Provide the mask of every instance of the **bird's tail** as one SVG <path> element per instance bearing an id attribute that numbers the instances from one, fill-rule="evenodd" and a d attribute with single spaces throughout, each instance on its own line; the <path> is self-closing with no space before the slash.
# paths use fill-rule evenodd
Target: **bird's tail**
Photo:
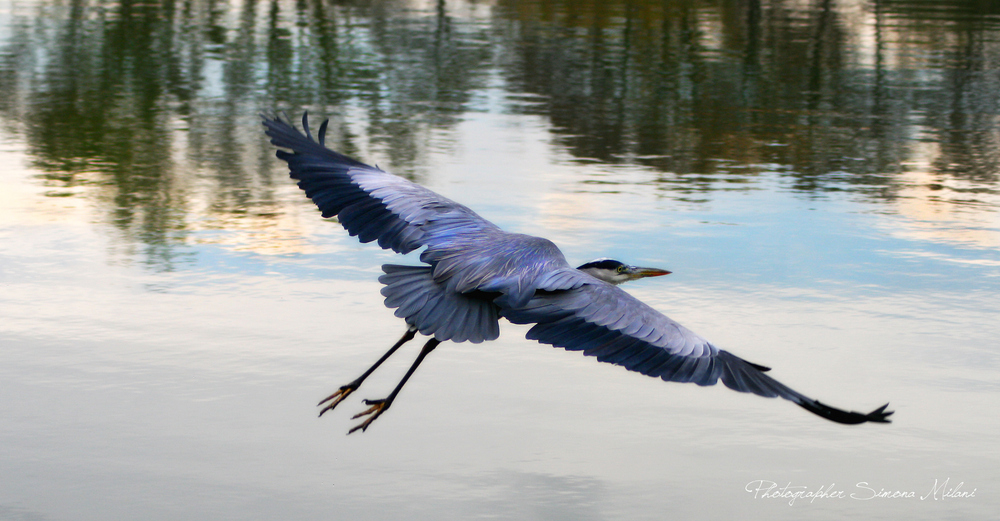
<path id="1" fill-rule="evenodd" d="M 381 267 L 385 273 L 378 280 L 386 286 L 381 289 L 387 307 L 396 308 L 395 315 L 405 320 L 424 334 L 433 336 L 441 341 L 450 340 L 456 342 L 469 341 L 475 343 L 496 339 L 499 335 L 498 309 L 491 299 L 449 291 L 446 286 L 435 282 L 432 275 L 432 268 L 428 266 L 406 266 L 387 264 Z"/>

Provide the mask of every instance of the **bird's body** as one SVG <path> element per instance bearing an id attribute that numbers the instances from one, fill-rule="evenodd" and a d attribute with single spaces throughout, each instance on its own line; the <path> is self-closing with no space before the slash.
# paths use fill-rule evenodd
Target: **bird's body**
<path id="1" fill-rule="evenodd" d="M 396 389 L 386 400 L 366 401 L 373 407 L 358 416 L 371 415 L 359 428 L 364 429 L 387 408 L 422 359 L 442 341 L 479 342 L 498 338 L 500 317 L 519 324 L 533 324 L 526 337 L 589 355 L 640 373 L 672 381 L 712 385 L 721 379 L 727 387 L 764 396 L 785 398 L 825 418 L 842 423 L 888 422 L 884 406 L 866 414 L 835 409 L 798 393 L 766 375 L 767 368 L 746 361 L 721 349 L 615 286 L 642 277 L 668 274 L 665 270 L 632 267 L 606 258 L 573 268 L 556 245 L 547 239 L 504 231 L 466 207 L 407 180 L 324 148 L 325 122 L 320 126 L 318 142 L 313 140 L 304 115 L 305 136 L 281 119 L 264 118 L 264 126 L 274 145 L 291 151 L 278 150 L 278 157 L 288 162 L 291 175 L 326 217 L 337 216 L 344 227 L 363 242 L 377 241 L 380 246 L 404 254 L 421 248 L 422 266 L 383 265 L 384 303 L 410 326 L 402 339 L 367 372 L 326 399 L 323 413 L 337 405 L 416 331 L 432 337 Z"/>

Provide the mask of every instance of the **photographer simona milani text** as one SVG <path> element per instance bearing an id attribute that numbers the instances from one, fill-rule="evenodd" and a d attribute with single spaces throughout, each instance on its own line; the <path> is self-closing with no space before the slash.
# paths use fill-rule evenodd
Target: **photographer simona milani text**
<path id="1" fill-rule="evenodd" d="M 888 499 L 941 500 L 974 498 L 977 489 L 967 490 L 963 481 L 955 485 L 950 485 L 950 477 L 942 480 L 935 479 L 933 485 L 923 492 L 880 488 L 864 481 L 856 483 L 853 490 L 837 489 L 834 484 L 811 489 L 804 485 L 794 485 L 790 482 L 783 486 L 768 480 L 754 480 L 748 483 L 745 488 L 746 492 L 752 493 L 754 499 L 778 499 L 787 500 L 790 507 L 798 500 L 812 502 L 818 499 L 848 499 L 864 501 L 869 500 Z"/>

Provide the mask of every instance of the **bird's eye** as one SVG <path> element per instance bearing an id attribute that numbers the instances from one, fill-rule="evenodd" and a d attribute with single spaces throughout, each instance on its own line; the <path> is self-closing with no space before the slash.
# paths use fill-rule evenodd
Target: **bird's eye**
<path id="1" fill-rule="evenodd" d="M 621 265 L 616 268 L 617 273 L 623 273 L 625 270 L 625 266 L 623 265 Z"/>

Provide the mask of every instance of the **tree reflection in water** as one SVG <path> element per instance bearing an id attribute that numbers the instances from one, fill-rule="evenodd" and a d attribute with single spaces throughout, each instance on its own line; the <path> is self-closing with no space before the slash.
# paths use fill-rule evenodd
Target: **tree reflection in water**
<path id="1" fill-rule="evenodd" d="M 930 155 L 928 197 L 992 207 L 982 196 L 997 194 L 1000 10 L 989 2 L 850 1 L 676 1 L 378 2 L 165 0 L 157 2 L 37 1 L 11 8 L 0 40 L 0 120 L 7 131 L 22 136 L 52 195 L 91 194 L 106 211 L 108 221 L 155 266 L 169 270 L 194 221 L 206 217 L 226 222 L 251 216 L 266 220 L 282 211 L 275 192 L 284 182 L 256 121 L 257 112 L 277 108 L 331 115 L 331 145 L 348 154 L 387 157 L 393 171 L 414 175 L 433 133 L 448 135 L 470 110 L 539 115 L 550 121 L 558 142 L 576 159 L 645 166 L 663 194 L 696 201 L 711 199 L 713 191 L 751 188 L 761 174 L 778 177 L 790 189 L 813 195 L 846 190 L 878 202 L 893 199 L 912 181 L 902 175 L 916 156 Z"/>

